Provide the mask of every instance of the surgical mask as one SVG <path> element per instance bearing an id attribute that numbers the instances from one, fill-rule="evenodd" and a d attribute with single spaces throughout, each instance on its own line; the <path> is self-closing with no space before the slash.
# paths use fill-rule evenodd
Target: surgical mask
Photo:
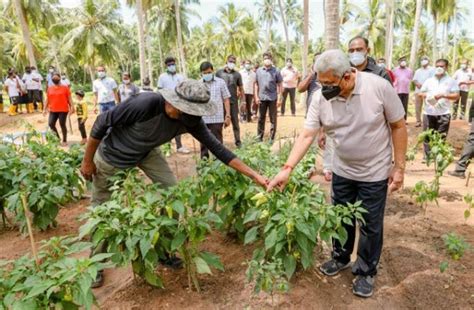
<path id="1" fill-rule="evenodd" d="M 429 61 L 425 59 L 424 59 L 422 60 L 421 61 L 421 65 L 424 66 L 428 65 Z"/>
<path id="2" fill-rule="evenodd" d="M 340 82 L 342 81 L 342 77 L 337 85 L 333 85 L 327 86 L 329 85 L 323 85 L 321 91 L 324 98 L 329 101 L 337 96 L 341 93 Z"/>
<path id="3" fill-rule="evenodd" d="M 407 62 L 405 61 L 401 61 L 400 64 L 401 67 L 406 67 L 407 66 Z"/>
<path id="4" fill-rule="evenodd" d="M 291 62 L 287 62 L 286 66 L 289 68 L 291 68 L 292 67 L 292 63 Z"/>
<path id="5" fill-rule="evenodd" d="M 246 64 L 244 65 L 246 70 L 249 71 L 251 70 L 252 66 L 251 64 Z"/>
<path id="6" fill-rule="evenodd" d="M 362 64 L 363 64 L 366 59 L 366 54 L 363 52 L 354 52 L 349 54 L 350 61 L 354 66 L 358 66 Z"/>
<path id="7" fill-rule="evenodd" d="M 266 65 L 267 67 L 272 65 L 273 64 L 271 59 L 264 59 L 263 64 L 264 62 L 265 67 Z"/>
<path id="8" fill-rule="evenodd" d="M 235 67 L 235 63 L 229 62 L 227 64 L 227 68 L 231 70 L 233 70 Z"/>
<path id="9" fill-rule="evenodd" d="M 443 75 L 445 73 L 445 69 L 442 67 L 436 67 L 435 72 L 436 75 Z"/>
<path id="10" fill-rule="evenodd" d="M 202 74 L 203 79 L 205 82 L 209 82 L 212 81 L 214 76 L 213 73 L 204 73 L 206 74 Z"/>
<path id="11" fill-rule="evenodd" d="M 98 73 L 97 71 L 97 76 L 102 79 L 103 78 L 106 76 L 106 72 L 104 71 L 99 71 Z"/>
<path id="12" fill-rule="evenodd" d="M 54 69 L 49 69 L 49 73 L 53 73 L 54 71 Z"/>
<path id="13" fill-rule="evenodd" d="M 384 63 L 378 63 L 378 66 L 384 68 L 386 68 L 386 64 Z"/>
<path id="14" fill-rule="evenodd" d="M 467 65 L 466 64 L 462 64 L 460 65 L 461 69 L 465 70 L 467 67 Z"/>
<path id="15" fill-rule="evenodd" d="M 58 85 L 60 82 L 61 81 L 60 78 L 53 78 L 52 81 L 54 84 Z"/>
<path id="16" fill-rule="evenodd" d="M 33 73 L 31 74 L 36 74 L 38 72 L 35 70 L 30 71 Z"/>
<path id="17" fill-rule="evenodd" d="M 122 79 L 123 83 L 128 85 L 129 83 L 130 85 L 130 80 L 128 79 L 123 79 L 123 81 Z"/>
<path id="18" fill-rule="evenodd" d="M 170 73 L 175 73 L 176 71 L 176 65 L 170 65 L 168 66 L 167 67 L 167 71 Z"/>
<path id="19" fill-rule="evenodd" d="M 66 76 L 62 76 L 61 79 L 64 79 L 62 80 L 66 79 Z"/>

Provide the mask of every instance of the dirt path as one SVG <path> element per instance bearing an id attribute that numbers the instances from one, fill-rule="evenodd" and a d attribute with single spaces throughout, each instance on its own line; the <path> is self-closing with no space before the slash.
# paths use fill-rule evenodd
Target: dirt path
<path id="1" fill-rule="evenodd" d="M 432 169 L 422 165 L 419 156 L 414 163 L 408 165 L 404 190 L 389 197 L 386 210 L 384 248 L 376 284 L 376 291 L 372 298 L 365 300 L 353 296 L 350 289 L 352 277 L 349 270 L 334 278 L 325 277 L 317 271 L 317 267 L 329 254 L 328 249 L 324 248 L 313 268 L 304 272 L 298 272 L 291 282 L 292 289 L 288 294 L 275 296 L 273 303 L 271 297 L 264 294 L 253 296 L 251 286 L 245 280 L 245 262 L 251 258 L 253 249 L 225 239 L 218 232 L 211 234 L 203 248 L 220 255 L 226 271 L 200 277 L 203 292 L 199 294 L 188 289 L 185 271 L 162 270 L 167 289 L 161 290 L 151 288 L 138 279 L 134 279 L 129 268 L 106 270 L 106 284 L 95 292 L 103 309 L 181 309 L 264 308 L 333 309 L 470 309 L 474 308 L 474 253 L 469 251 L 459 262 L 450 261 L 450 266 L 446 273 L 439 273 L 439 263 L 447 259 L 440 236 L 449 232 L 455 232 L 461 235 L 474 247 L 474 216 L 465 222 L 462 216 L 466 205 L 461 201 L 464 194 L 474 191 L 474 179 L 468 189 L 464 180 L 451 177 L 442 177 L 442 191 L 439 208 L 431 204 L 426 212 L 414 204 L 410 194 L 411 189 L 418 180 L 429 181 L 433 175 Z M 57 235 L 75 234 L 81 224 L 76 218 L 84 212 L 88 203 L 87 199 L 62 207 L 58 220 L 59 225 L 56 229 L 35 234 L 38 241 Z M 29 241 L 16 231 L 1 231 L 0 236 L 0 259 L 14 259 L 29 251 Z M 180 179 L 192 175 L 196 169 L 194 155 L 173 155 L 168 160 Z M 461 121 L 452 122 L 448 139 L 458 153 L 462 147 L 468 130 L 467 124 Z M 282 136 L 293 136 L 302 126 L 303 116 L 279 118 L 279 131 Z M 20 117 L 10 118 L 0 113 L 0 132 L 4 134 L 18 131 Z M 23 116 L 37 128 L 44 129 L 47 123 L 41 114 Z M 413 127 L 414 120 L 410 118 L 409 134 L 411 146 L 422 129 Z M 241 125 L 242 134 L 255 135 L 256 123 Z M 198 152 L 199 146 L 187 134 L 183 140 L 187 147 Z M 70 138 L 72 143 L 79 141 L 76 122 L 73 117 L 74 134 Z M 225 132 L 226 145 L 232 145 L 232 131 L 228 128 Z M 316 180 L 326 190 L 330 185 L 317 176 Z M 94 119 L 93 115 L 86 126 L 90 129 Z"/>

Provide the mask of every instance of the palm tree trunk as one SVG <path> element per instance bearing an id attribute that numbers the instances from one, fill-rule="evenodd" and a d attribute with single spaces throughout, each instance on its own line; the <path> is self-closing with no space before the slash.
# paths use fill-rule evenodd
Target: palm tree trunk
<path id="1" fill-rule="evenodd" d="M 284 7 L 282 1 L 283 0 L 278 0 L 279 4 L 280 14 L 281 12 L 282 21 L 284 28 L 286 44 L 286 53 L 285 58 L 288 58 L 290 55 L 290 44 L 288 32 L 288 27 L 285 14 Z"/>
<path id="2" fill-rule="evenodd" d="M 416 9 L 415 16 L 414 27 L 412 35 L 412 44 L 410 54 L 409 65 L 412 70 L 415 68 L 416 57 L 418 49 L 418 36 L 421 17 L 421 13 L 423 5 L 423 0 L 417 0 L 416 3 Z"/>
<path id="3" fill-rule="evenodd" d="M 456 7 L 454 10 L 454 14 L 453 19 L 454 17 L 453 26 L 453 45 L 452 58 L 453 62 L 452 66 L 455 68 L 457 68 L 457 42 L 457 16 Z"/>
<path id="4" fill-rule="evenodd" d="M 144 78 L 145 78 L 147 74 L 146 59 L 145 43 L 144 24 L 144 18 L 143 5 L 142 0 L 136 0 L 136 12 L 138 23 L 139 54 L 140 70 L 140 78 L 142 82 Z"/>
<path id="5" fill-rule="evenodd" d="M 268 51 L 270 46 L 271 34 L 271 21 L 267 21 L 266 37 L 265 41 L 264 52 Z"/>
<path id="6" fill-rule="evenodd" d="M 28 23 L 25 16 L 21 2 L 23 1 L 19 0 L 14 0 L 14 4 L 16 13 L 19 20 L 22 31 L 23 38 L 27 52 L 30 66 L 34 66 L 37 67 L 36 58 L 35 60 L 33 44 L 31 39 L 31 35 L 29 30 Z"/>
<path id="7" fill-rule="evenodd" d="M 304 14 L 303 29 L 303 49 L 302 53 L 303 71 L 303 75 L 305 76 L 307 75 L 308 65 L 308 47 L 309 35 L 308 37 L 309 31 L 309 0 L 304 0 L 303 5 Z"/>
<path id="8" fill-rule="evenodd" d="M 394 0 L 387 0 L 385 5 L 386 5 L 386 30 L 385 53 L 385 57 L 388 68 L 391 68 L 393 51 L 393 43 L 394 35 L 393 37 L 394 19 Z"/>
<path id="9" fill-rule="evenodd" d="M 437 46 L 437 34 L 438 22 L 438 18 L 437 13 L 433 15 L 434 24 L 433 27 L 433 52 L 432 56 L 433 60 L 433 64 L 437 59 L 438 55 Z"/>
<path id="10" fill-rule="evenodd" d="M 163 49 L 162 51 L 161 37 L 162 36 L 158 35 L 158 48 L 159 52 L 160 66 L 161 70 L 165 69 L 164 68 Z"/>
<path id="11" fill-rule="evenodd" d="M 326 49 L 333 49 L 338 48 L 339 44 L 339 0 L 325 0 L 325 35 L 326 39 L 325 46 Z"/>
<path id="12" fill-rule="evenodd" d="M 150 80 L 151 84 L 150 85 L 152 88 L 153 84 L 153 73 L 152 62 L 151 41 L 151 37 L 149 31 L 149 27 L 147 10 L 144 13 L 144 25 L 146 42 L 147 60 L 148 76 Z"/>
<path id="13" fill-rule="evenodd" d="M 184 49 L 183 45 L 181 28 L 180 7 L 180 0 L 175 0 L 175 13 L 176 23 L 178 50 L 180 60 L 181 70 L 183 75 L 186 76 L 186 67 L 184 53 Z"/>

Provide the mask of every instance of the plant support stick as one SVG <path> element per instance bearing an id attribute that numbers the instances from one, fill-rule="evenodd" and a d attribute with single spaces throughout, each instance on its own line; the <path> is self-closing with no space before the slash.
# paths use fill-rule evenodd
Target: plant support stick
<path id="1" fill-rule="evenodd" d="M 32 251 L 33 256 L 36 262 L 36 265 L 39 266 L 40 262 L 38 257 L 37 254 L 36 246 L 35 242 L 32 228 L 29 216 L 29 211 L 27 205 L 26 195 L 25 194 L 21 194 L 21 198 L 23 207 L 25 213 L 25 217 L 27 225 L 27 227 L 30 239 Z"/>

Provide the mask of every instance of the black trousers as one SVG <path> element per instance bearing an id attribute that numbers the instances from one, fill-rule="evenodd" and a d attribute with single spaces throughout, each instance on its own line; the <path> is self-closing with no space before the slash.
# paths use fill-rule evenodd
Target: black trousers
<path id="1" fill-rule="evenodd" d="M 399 93 L 398 95 L 402 103 L 403 107 L 405 111 L 405 120 L 407 119 L 408 107 L 409 98 L 409 94 L 403 93 Z"/>
<path id="2" fill-rule="evenodd" d="M 453 120 L 456 120 L 458 112 L 459 104 L 460 103 L 461 103 L 460 112 L 460 117 L 463 118 L 465 117 L 466 110 L 469 92 L 467 91 L 460 91 L 460 97 L 453 105 L 453 109 L 452 116 Z M 472 117 L 472 115 L 469 115 L 469 117 Z M 471 105 L 471 109 L 472 111 L 472 107 Z"/>
<path id="3" fill-rule="evenodd" d="M 469 117 L 468 121 L 470 122 L 474 122 L 474 97 L 471 102 L 470 111 L 469 109 L 469 114 L 468 118 Z"/>
<path id="4" fill-rule="evenodd" d="M 175 137 L 176 147 L 178 149 L 180 149 L 182 146 L 181 135 L 179 135 Z"/>
<path id="5" fill-rule="evenodd" d="M 62 133 L 62 138 L 63 136 L 62 142 L 66 142 L 67 140 L 67 130 L 66 123 L 68 112 L 51 112 L 50 111 L 48 124 L 51 129 L 60 139 L 59 134 L 56 128 L 56 124 L 59 119 L 59 121 Z"/>
<path id="6" fill-rule="evenodd" d="M 216 123 L 214 124 L 207 124 L 208 129 L 209 129 L 214 136 L 223 144 L 223 123 Z M 200 144 L 200 149 L 201 159 L 205 158 L 209 158 L 209 151 L 207 147 L 203 144 Z"/>
<path id="7" fill-rule="evenodd" d="M 245 120 L 246 118 L 247 122 L 251 122 L 252 116 L 252 107 L 253 97 L 255 97 L 251 94 L 245 94 Z"/>
<path id="8" fill-rule="evenodd" d="M 235 102 L 230 101 L 230 108 L 232 128 L 233 128 L 234 140 L 236 146 L 240 146 L 241 144 L 240 135 L 239 114 L 240 114 L 238 100 L 235 100 Z"/>
<path id="9" fill-rule="evenodd" d="M 258 124 L 257 135 L 260 141 L 264 140 L 263 139 L 265 129 L 265 125 L 267 110 L 269 111 L 269 116 L 271 125 L 270 132 L 270 140 L 274 141 L 275 137 L 277 124 L 277 105 L 276 101 L 260 101 L 259 108 L 259 113 Z"/>
<path id="10" fill-rule="evenodd" d="M 466 171 L 469 164 L 472 160 L 474 157 L 474 122 L 472 122 L 471 125 L 471 129 L 467 140 L 464 146 L 462 154 L 456 165 L 456 169 L 455 170 L 459 172 L 464 172 Z"/>
<path id="11" fill-rule="evenodd" d="M 368 212 L 363 215 L 366 223 L 361 225 L 357 259 L 352 268 L 352 272 L 356 275 L 369 276 L 377 275 L 377 266 L 379 262 L 382 250 L 383 240 L 383 221 L 388 185 L 388 180 L 384 180 L 375 182 L 364 182 L 352 180 L 339 176 L 333 173 L 332 184 L 332 196 L 333 204 L 338 204 L 347 205 L 347 203 L 353 204 L 358 201 L 362 201 L 362 205 Z M 353 225 L 342 224 L 348 234 L 347 242 L 343 245 L 337 240 L 333 240 L 333 248 L 332 257 L 336 260 L 344 264 L 349 263 L 355 240 L 355 220 Z"/>
<path id="12" fill-rule="evenodd" d="M 284 88 L 282 94 L 282 98 L 281 113 L 282 117 L 285 113 L 286 105 L 286 100 L 289 93 L 290 96 L 290 106 L 292 115 L 295 115 L 296 111 L 295 100 L 296 88 Z"/>
<path id="13" fill-rule="evenodd" d="M 432 129 L 438 132 L 443 135 L 446 140 L 446 136 L 447 137 L 450 125 L 451 115 L 449 114 L 434 116 L 436 115 L 426 115 L 426 113 L 423 117 L 423 130 Z M 425 157 L 428 156 L 430 150 L 429 146 L 429 142 L 427 139 L 424 143 L 424 149 Z"/>
<path id="14" fill-rule="evenodd" d="M 87 135 L 85 127 L 85 122 L 82 118 L 78 118 L 78 126 L 82 139 L 86 139 L 87 137 Z"/>

